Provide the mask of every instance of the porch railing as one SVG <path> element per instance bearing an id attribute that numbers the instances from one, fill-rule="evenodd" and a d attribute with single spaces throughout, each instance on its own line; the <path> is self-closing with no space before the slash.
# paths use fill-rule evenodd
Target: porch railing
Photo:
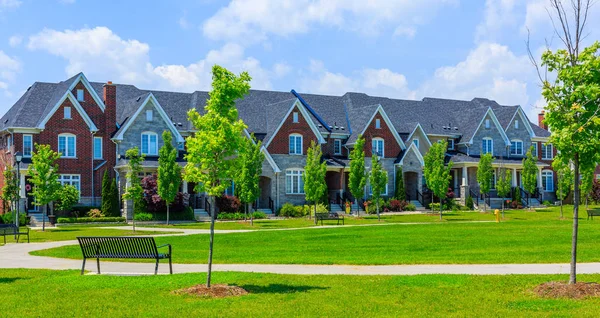
<path id="1" fill-rule="evenodd" d="M 342 211 L 345 210 L 344 205 L 344 200 L 343 200 L 341 195 L 339 194 L 341 193 L 337 193 L 336 196 L 337 203 Z"/>
<path id="2" fill-rule="evenodd" d="M 478 207 L 479 205 L 479 195 L 475 193 L 471 188 L 469 191 L 470 196 L 475 199 L 475 203 Z"/>
<path id="3" fill-rule="evenodd" d="M 486 205 L 491 208 L 491 193 L 487 193 L 489 194 L 484 194 L 484 198 L 485 202 Z"/>
<path id="4" fill-rule="evenodd" d="M 521 187 L 519 189 L 521 197 L 521 200 L 524 201 L 525 205 L 529 207 L 530 205 L 530 194 L 526 190 Z"/>
<path id="5" fill-rule="evenodd" d="M 204 199 L 204 203 L 205 207 L 204 205 L 205 211 L 206 211 L 208 215 L 212 217 L 211 212 L 211 205 L 208 199 L 208 198 L 205 197 Z"/>
<path id="6" fill-rule="evenodd" d="M 270 196 L 269 195 L 268 201 L 268 205 L 270 210 L 274 213 L 275 213 L 274 202 Z"/>

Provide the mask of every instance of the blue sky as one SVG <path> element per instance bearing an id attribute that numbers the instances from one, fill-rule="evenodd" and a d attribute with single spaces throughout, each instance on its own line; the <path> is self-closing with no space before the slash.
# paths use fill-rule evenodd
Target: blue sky
<path id="1" fill-rule="evenodd" d="M 292 0 L 226 0 L 166 1 L 0 0 L 0 114 L 4 113 L 34 81 L 57 82 L 83 70 L 89 80 L 136 84 L 140 88 L 182 91 L 207 90 L 210 86 L 210 67 L 216 62 L 236 72 L 247 70 L 253 78 L 252 88 L 342 95 L 349 90 L 396 98 L 420 99 L 426 96 L 469 100 L 475 97 L 486 97 L 508 105 L 523 105 L 531 120 L 544 104 L 540 96 L 539 83 L 526 51 L 527 29 L 531 32 L 531 46 L 535 55 L 540 56 L 547 39 L 554 48 L 561 44 L 554 37 L 546 10 L 547 0 L 431 0 L 427 1 L 401 0 Z M 600 26 L 598 8 L 593 8 L 587 41 L 597 40 Z"/>

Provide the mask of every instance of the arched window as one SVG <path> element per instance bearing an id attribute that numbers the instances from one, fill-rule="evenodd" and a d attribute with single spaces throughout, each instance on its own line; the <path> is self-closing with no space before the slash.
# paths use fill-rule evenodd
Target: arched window
<path id="1" fill-rule="evenodd" d="M 517 140 L 511 140 L 511 144 L 510 153 L 511 155 L 515 155 L 522 156 L 524 152 L 523 151 L 523 141 L 521 140 L 515 139 Z"/>
<path id="2" fill-rule="evenodd" d="M 549 192 L 553 192 L 554 190 L 554 176 L 553 172 L 548 170 L 544 170 L 543 172 L 542 170 L 542 186 L 544 191 Z"/>
<path id="3" fill-rule="evenodd" d="M 76 158 L 76 136 L 72 134 L 68 133 L 58 134 L 58 152 L 61 153 L 62 158 Z"/>
<path id="4" fill-rule="evenodd" d="M 381 138 L 377 137 L 372 139 L 372 154 L 375 154 L 380 157 L 384 157 L 384 140 Z"/>
<path id="5" fill-rule="evenodd" d="M 493 155 L 493 139 L 492 139 L 488 137 L 484 137 L 482 141 L 482 147 L 481 154 L 485 154 L 489 153 Z"/>
<path id="6" fill-rule="evenodd" d="M 143 132 L 141 135 L 141 150 L 142 154 L 149 155 L 157 155 L 158 153 L 158 138 L 156 133 L 154 132 Z"/>
<path id="7" fill-rule="evenodd" d="M 289 154 L 292 155 L 302 155 L 303 149 L 302 145 L 303 143 L 303 139 L 302 135 L 298 134 L 291 134 L 289 137 Z"/>

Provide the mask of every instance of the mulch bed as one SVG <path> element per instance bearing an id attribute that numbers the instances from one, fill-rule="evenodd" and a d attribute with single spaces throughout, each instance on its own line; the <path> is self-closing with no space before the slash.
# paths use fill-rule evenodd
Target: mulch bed
<path id="1" fill-rule="evenodd" d="M 569 284 L 566 282 L 549 282 L 537 286 L 534 290 L 535 293 L 541 297 L 548 298 L 571 298 L 578 299 L 588 297 L 600 297 L 600 284 L 596 283 L 589 283 L 581 282 L 574 284 Z"/>
<path id="2" fill-rule="evenodd" d="M 178 294 L 187 294 L 197 296 L 215 298 L 220 298 L 236 296 L 240 296 L 248 294 L 248 291 L 240 287 L 236 286 L 231 286 L 224 284 L 216 284 L 218 285 L 213 285 L 209 288 L 206 287 L 206 285 L 198 285 L 174 291 L 173 293 Z"/>

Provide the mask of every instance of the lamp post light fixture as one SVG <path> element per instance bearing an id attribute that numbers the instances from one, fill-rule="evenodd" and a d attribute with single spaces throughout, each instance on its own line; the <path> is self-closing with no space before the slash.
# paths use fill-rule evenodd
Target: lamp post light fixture
<path id="1" fill-rule="evenodd" d="M 17 175 L 19 194 L 19 198 L 17 202 L 17 206 L 15 210 L 15 224 L 18 228 L 20 224 L 19 223 L 19 213 L 21 201 L 21 189 L 20 168 L 20 164 L 22 160 L 22 153 L 18 150 L 14 155 L 16 166 L 17 164 L 17 170 L 16 168 Z"/>

